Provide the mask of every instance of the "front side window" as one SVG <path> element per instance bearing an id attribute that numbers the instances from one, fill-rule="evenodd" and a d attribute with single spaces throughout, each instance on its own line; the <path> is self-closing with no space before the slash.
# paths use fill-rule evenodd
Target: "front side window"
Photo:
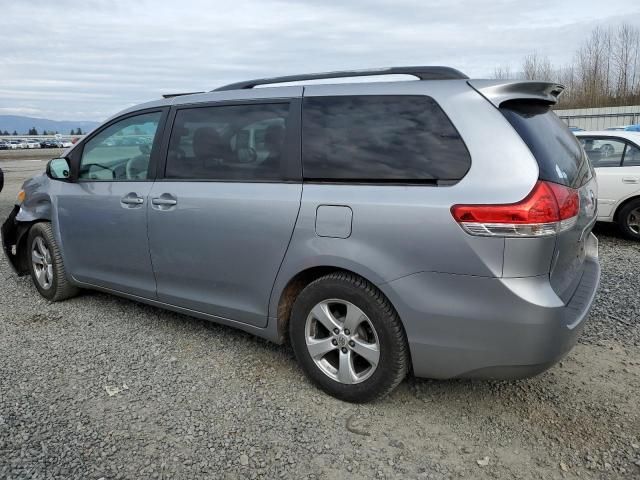
<path id="1" fill-rule="evenodd" d="M 165 174 L 165 178 L 231 181 L 272 181 L 284 178 L 287 163 L 286 146 L 287 120 L 290 106 L 284 103 L 276 104 L 258 104 L 203 107 L 179 109 L 176 114 L 170 140 Z"/>
<path id="2" fill-rule="evenodd" d="M 637 145 L 627 144 L 627 148 L 626 148 L 623 161 L 623 165 L 626 167 L 631 166 L 640 166 L 640 149 Z"/>
<path id="3" fill-rule="evenodd" d="M 625 151 L 625 142 L 618 140 L 606 138 L 579 137 L 580 142 L 592 165 L 597 168 L 606 167 L 617 167 L 621 165 L 623 155 Z"/>
<path id="4" fill-rule="evenodd" d="M 83 148 L 79 174 L 80 179 L 99 181 L 126 181 L 145 180 L 147 176 L 153 142 L 162 113 L 154 112 L 126 118 L 111 125 L 87 141 Z"/>
<path id="5" fill-rule="evenodd" d="M 305 178 L 311 180 L 418 183 L 442 180 L 456 181 L 462 178 L 469 169 L 471 161 L 470 156 L 458 132 L 439 106 L 432 98 L 424 96 L 339 96 L 335 97 L 306 97 L 303 104 L 303 173 Z"/>

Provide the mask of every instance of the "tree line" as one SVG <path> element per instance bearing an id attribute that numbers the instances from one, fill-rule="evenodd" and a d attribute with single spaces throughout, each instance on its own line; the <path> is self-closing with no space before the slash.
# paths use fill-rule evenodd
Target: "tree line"
<path id="1" fill-rule="evenodd" d="M 513 73 L 509 65 L 496 67 L 492 78 L 501 79 L 510 79 L 515 78 L 556 82 L 565 85 L 566 89 L 560 97 L 557 108 L 584 108 L 635 105 L 640 104 L 640 28 L 629 24 L 623 24 L 616 27 L 605 28 L 601 27 L 595 28 L 575 52 L 572 61 L 565 65 L 553 65 L 548 56 L 533 52 L 525 57 L 519 70 Z"/>
<path id="2" fill-rule="evenodd" d="M 55 131 L 51 130 L 50 131 L 44 130 L 40 133 L 38 131 L 34 126 L 22 135 L 36 136 L 41 135 L 50 135 L 59 134 L 59 131 Z M 0 130 L 0 135 L 7 136 L 16 136 L 20 135 L 15 129 L 13 133 L 9 133 L 6 129 L 5 131 Z M 71 129 L 69 135 L 83 135 L 84 133 L 80 127 L 76 129 Z"/>

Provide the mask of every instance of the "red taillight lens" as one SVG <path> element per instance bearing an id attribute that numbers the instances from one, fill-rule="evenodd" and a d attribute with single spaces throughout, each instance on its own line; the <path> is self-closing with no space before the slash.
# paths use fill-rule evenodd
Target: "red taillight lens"
<path id="1" fill-rule="evenodd" d="M 467 232 L 475 235 L 534 236 L 540 236 L 553 234 L 562 229 L 572 227 L 575 223 L 575 218 L 579 211 L 579 196 L 577 191 L 568 187 L 550 182 L 538 181 L 528 196 L 521 201 L 513 204 L 483 205 L 454 205 L 451 209 L 452 214 L 456 221 L 462 225 Z"/>
<path id="2" fill-rule="evenodd" d="M 579 196 L 578 191 L 565 186 L 553 183 L 545 183 L 553 192 L 558 204 L 559 214 L 559 220 L 565 220 L 577 216 L 579 212 Z"/>

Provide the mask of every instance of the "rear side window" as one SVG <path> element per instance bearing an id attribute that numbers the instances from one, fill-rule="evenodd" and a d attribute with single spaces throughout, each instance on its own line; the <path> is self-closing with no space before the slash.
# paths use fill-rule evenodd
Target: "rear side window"
<path id="1" fill-rule="evenodd" d="M 499 109 L 528 146 L 538 163 L 540 179 L 565 185 L 574 188 L 580 187 L 590 179 L 592 174 L 590 165 L 576 137 L 567 127 L 551 110 L 549 105 L 538 102 L 516 100 L 504 102 Z"/>
<path id="2" fill-rule="evenodd" d="M 276 181 L 284 178 L 288 161 L 286 145 L 289 104 L 259 104 L 184 108 L 177 111 L 170 139 L 165 174 L 165 178 L 230 181 Z"/>
<path id="3" fill-rule="evenodd" d="M 456 181 L 462 178 L 469 169 L 471 161 L 468 151 L 456 129 L 434 100 L 425 96 L 338 96 L 334 97 L 306 97 L 303 103 L 303 172 L 305 179 L 314 180 L 343 181 L 429 183 L 441 180 Z"/>

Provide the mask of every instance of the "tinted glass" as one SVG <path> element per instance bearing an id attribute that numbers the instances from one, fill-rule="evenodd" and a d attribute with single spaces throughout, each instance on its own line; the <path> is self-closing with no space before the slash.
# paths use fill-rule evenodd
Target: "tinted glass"
<path id="1" fill-rule="evenodd" d="M 627 148 L 624 155 L 623 166 L 640 166 L 640 149 L 636 146 L 631 144 L 627 144 Z"/>
<path id="2" fill-rule="evenodd" d="M 141 180 L 146 179 L 154 137 L 162 114 L 160 111 L 126 118 L 111 125 L 86 142 L 84 146 L 80 167 L 79 178 L 83 179 L 101 181 L 110 181 Z"/>
<path id="3" fill-rule="evenodd" d="M 606 138 L 579 137 L 579 140 L 593 167 L 617 167 L 621 165 L 623 155 L 625 151 L 625 143 L 622 141 Z"/>
<path id="4" fill-rule="evenodd" d="M 537 102 L 525 101 L 507 101 L 499 107 L 503 114 L 519 134 L 531 151 L 536 159 L 539 167 L 539 179 L 553 182 L 576 188 L 582 186 L 592 175 L 590 166 L 576 137 L 558 117 L 553 113 L 548 105 Z"/>
<path id="5" fill-rule="evenodd" d="M 176 115 L 170 141 L 165 174 L 166 178 L 245 181 L 275 180 L 283 178 L 283 173 L 286 168 L 286 153 L 285 142 L 289 104 L 273 104 L 257 105 L 246 105 L 205 107 L 178 110 Z"/>
<path id="6" fill-rule="evenodd" d="M 471 162 L 469 154 L 456 129 L 433 99 L 423 96 L 342 96 L 338 97 L 308 97 L 303 100 L 303 174 L 306 179 L 332 180 L 417 182 L 440 180 L 460 180 L 468 170 Z"/>

